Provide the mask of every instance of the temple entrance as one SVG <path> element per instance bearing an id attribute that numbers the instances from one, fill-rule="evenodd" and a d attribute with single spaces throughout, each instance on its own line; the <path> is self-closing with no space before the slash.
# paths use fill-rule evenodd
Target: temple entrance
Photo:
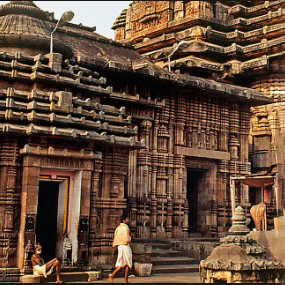
<path id="1" fill-rule="evenodd" d="M 59 182 L 49 181 L 39 181 L 38 204 L 36 224 L 36 242 L 40 242 L 43 245 L 42 256 L 45 262 L 47 262 L 56 256 L 57 232 L 58 201 L 59 191 Z"/>
<path id="2" fill-rule="evenodd" d="M 64 263 L 68 265 L 72 265 L 76 263 L 78 259 L 78 236 L 80 220 L 81 196 L 81 191 L 82 171 L 70 172 L 72 171 L 46 169 L 42 169 L 39 177 L 38 188 L 38 198 L 36 224 L 36 242 L 40 242 L 43 245 L 42 256 L 46 262 L 56 257 Z M 68 257 L 64 248 L 69 248 Z"/>
<path id="3" fill-rule="evenodd" d="M 198 195 L 199 189 L 199 179 L 200 181 L 202 174 L 203 176 L 203 171 L 199 170 L 187 169 L 187 197 L 189 206 L 188 223 L 189 224 L 188 231 L 190 233 L 197 233 L 198 229 L 197 230 L 198 224 L 198 203 L 199 193 Z"/>

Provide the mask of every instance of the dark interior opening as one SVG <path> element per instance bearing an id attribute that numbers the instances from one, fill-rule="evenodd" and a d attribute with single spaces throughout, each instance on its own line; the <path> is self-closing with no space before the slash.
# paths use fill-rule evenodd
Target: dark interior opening
<path id="1" fill-rule="evenodd" d="M 189 225 L 188 232 L 191 233 L 197 233 L 198 219 L 198 196 L 199 178 L 201 177 L 202 173 L 201 171 L 196 171 L 192 169 L 188 169 L 187 172 L 187 196 L 189 207 L 188 223 Z"/>
<path id="2" fill-rule="evenodd" d="M 42 246 L 42 257 L 45 263 L 56 257 L 56 253 L 57 231 L 57 221 L 58 205 L 59 183 L 51 181 L 40 181 L 39 183 L 38 204 L 36 224 L 36 242 L 40 242 Z"/>

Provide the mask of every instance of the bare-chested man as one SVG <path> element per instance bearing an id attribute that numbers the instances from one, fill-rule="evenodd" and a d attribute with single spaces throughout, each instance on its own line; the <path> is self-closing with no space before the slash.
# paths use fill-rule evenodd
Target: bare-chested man
<path id="1" fill-rule="evenodd" d="M 31 260 L 33 267 L 33 274 L 37 276 L 44 276 L 45 278 L 52 273 L 54 266 L 56 269 L 56 283 L 62 283 L 64 282 L 60 280 L 60 273 L 59 266 L 59 262 L 57 258 L 55 258 L 45 264 L 44 261 L 41 256 L 42 248 L 41 244 L 39 243 L 37 243 L 35 247 L 35 254 L 32 255 Z"/>

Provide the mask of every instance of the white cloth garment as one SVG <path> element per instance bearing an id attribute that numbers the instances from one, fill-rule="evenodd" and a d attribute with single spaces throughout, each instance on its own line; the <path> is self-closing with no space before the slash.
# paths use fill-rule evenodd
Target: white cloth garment
<path id="1" fill-rule="evenodd" d="M 132 266 L 132 252 L 131 248 L 129 244 L 125 245 L 119 245 L 118 248 L 118 254 L 117 261 L 115 265 L 115 267 L 123 267 L 127 265 L 131 268 Z"/>
<path id="2" fill-rule="evenodd" d="M 37 265 L 33 266 L 33 275 L 38 276 L 44 276 L 45 278 L 53 272 L 53 268 L 52 266 L 48 272 L 46 272 L 46 264 L 45 264 L 41 266 L 39 265 Z"/>

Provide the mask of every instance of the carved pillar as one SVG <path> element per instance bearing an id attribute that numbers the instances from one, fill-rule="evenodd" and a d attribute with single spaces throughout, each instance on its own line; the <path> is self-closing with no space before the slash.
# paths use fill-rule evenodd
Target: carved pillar
<path id="1" fill-rule="evenodd" d="M 249 108 L 247 105 L 243 104 L 242 106 L 241 104 L 240 129 L 240 174 L 242 175 L 246 175 L 250 173 L 250 164 L 248 160 L 249 156 L 249 143 L 248 136 L 249 138 L 250 120 L 250 115 Z M 249 187 L 246 185 L 241 184 L 241 191 L 242 195 L 241 200 L 241 206 L 246 208 L 250 206 L 249 201 Z"/>
<path id="2" fill-rule="evenodd" d="M 152 176 L 151 194 L 150 217 L 150 224 L 151 238 L 156 238 L 156 230 L 157 224 L 156 226 L 157 207 L 156 188 L 156 182 L 157 170 L 157 166 L 154 165 L 156 161 L 155 162 L 155 157 L 153 153 L 153 157 Z"/>
<path id="3" fill-rule="evenodd" d="M 227 231 L 227 227 L 226 226 L 228 223 L 231 215 L 228 215 L 228 204 L 229 206 L 228 199 L 227 187 L 228 185 L 228 166 L 227 168 L 228 162 L 225 160 L 221 160 L 218 162 L 217 169 L 217 182 L 218 180 L 217 189 L 217 196 L 218 218 L 218 234 L 221 235 Z"/>
<path id="4" fill-rule="evenodd" d="M 185 8 L 185 16 L 194 16 L 199 15 L 210 18 L 213 18 L 213 4 L 210 2 L 212 1 L 185 1 L 184 10 Z"/>
<path id="5" fill-rule="evenodd" d="M 79 226 L 78 235 L 78 263 L 82 265 L 87 265 L 88 263 L 88 249 L 89 245 L 88 243 L 89 239 L 90 211 L 90 205 L 91 189 L 92 171 L 88 170 L 83 170 L 82 172 L 81 189 L 81 201 Z"/>
<path id="6" fill-rule="evenodd" d="M 0 205 L 0 218 L 3 222 L 0 222 L 0 266 L 7 267 L 16 267 L 16 258 L 15 254 L 16 252 L 17 236 L 19 229 L 19 222 L 20 200 L 19 202 L 20 194 L 20 181 L 19 160 L 19 145 L 16 139 L 14 140 L 6 140 L 2 138 L 3 144 L 2 142 L 0 157 L 0 168 L 1 174 L 0 197 L 2 201 L 2 208 Z"/>
<path id="7" fill-rule="evenodd" d="M 229 109 L 226 101 L 221 101 L 221 126 L 219 134 L 218 150 L 223 151 L 228 151 L 228 141 L 229 123 Z"/>
<path id="8" fill-rule="evenodd" d="M 183 1 L 174 1 L 174 19 L 176 20 L 180 19 L 184 17 L 184 5 Z"/>
<path id="9" fill-rule="evenodd" d="M 91 265 L 95 265 L 97 262 L 97 260 L 93 260 L 95 256 L 97 259 L 100 252 L 100 248 L 97 246 L 96 242 L 96 238 L 100 238 L 100 215 L 96 207 L 96 201 L 98 198 L 99 193 L 103 190 L 101 189 L 102 181 L 102 174 L 101 176 L 102 170 L 102 161 L 100 160 L 96 160 L 93 174 L 92 178 L 92 182 L 90 198 L 90 217 L 89 240 L 89 261 Z"/>
<path id="10" fill-rule="evenodd" d="M 173 181 L 174 179 L 173 198 L 173 229 L 172 227 L 173 233 L 173 237 L 182 237 L 183 235 L 182 230 L 182 226 L 184 214 L 184 208 L 185 201 L 186 199 L 184 194 L 183 193 L 183 183 L 184 171 L 185 165 L 183 165 L 183 156 L 177 154 L 174 158 L 174 174 Z"/>
<path id="11" fill-rule="evenodd" d="M 179 108 L 177 108 L 176 117 L 176 124 L 175 141 L 175 145 L 185 145 L 186 139 L 185 141 L 184 134 L 184 130 L 186 118 L 186 102 L 184 94 L 181 94 L 179 95 L 177 105 L 178 103 Z"/>
<path id="12" fill-rule="evenodd" d="M 137 176 L 137 151 L 130 151 L 129 155 L 128 172 L 128 193 L 127 193 L 129 201 L 130 224 L 130 228 L 131 232 L 135 232 L 137 228 L 137 201 L 138 197 Z"/>

